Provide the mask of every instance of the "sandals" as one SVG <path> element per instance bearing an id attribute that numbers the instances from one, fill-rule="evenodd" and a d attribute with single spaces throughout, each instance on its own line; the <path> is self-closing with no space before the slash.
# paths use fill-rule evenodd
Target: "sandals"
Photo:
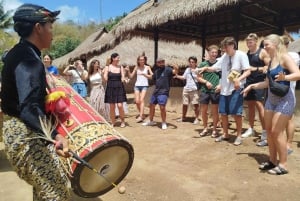
<path id="1" fill-rule="evenodd" d="M 199 132 L 200 137 L 203 137 L 207 135 L 208 133 L 208 129 L 206 128 L 204 128 L 200 134 Z"/>
<path id="2" fill-rule="evenodd" d="M 219 135 L 217 131 L 213 131 L 211 135 L 212 138 L 217 138 Z"/>
<path id="3" fill-rule="evenodd" d="M 277 166 L 272 169 L 268 170 L 268 173 L 274 175 L 279 175 L 288 174 L 288 170 L 287 170 L 279 165 Z"/>
<path id="4" fill-rule="evenodd" d="M 215 139 L 215 143 L 216 142 L 228 141 L 229 139 L 230 138 L 223 136 L 225 135 L 222 135 Z"/>
<path id="5" fill-rule="evenodd" d="M 270 170 L 276 167 L 276 165 L 275 165 L 270 161 L 266 161 L 268 162 L 264 162 L 259 165 L 259 169 L 262 170 Z"/>

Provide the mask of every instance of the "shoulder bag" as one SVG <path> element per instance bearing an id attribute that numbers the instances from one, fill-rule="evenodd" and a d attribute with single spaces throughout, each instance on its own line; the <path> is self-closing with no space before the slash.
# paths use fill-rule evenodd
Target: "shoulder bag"
<path id="1" fill-rule="evenodd" d="M 271 61 L 268 68 L 267 77 L 269 81 L 269 88 L 272 93 L 277 96 L 282 97 L 283 97 L 288 93 L 290 86 L 279 83 L 273 80 L 270 74 L 270 73 Z"/>
<path id="2" fill-rule="evenodd" d="M 198 82 L 196 82 L 193 76 L 191 69 L 190 68 L 190 73 L 192 78 L 196 85 L 198 91 L 199 90 L 201 89 L 201 84 Z"/>

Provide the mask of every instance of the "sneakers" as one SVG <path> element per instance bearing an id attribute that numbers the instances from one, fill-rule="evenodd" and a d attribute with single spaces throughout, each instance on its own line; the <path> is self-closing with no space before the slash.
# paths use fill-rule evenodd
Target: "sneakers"
<path id="1" fill-rule="evenodd" d="M 156 125 L 156 122 L 152 121 L 148 121 L 141 124 L 144 126 L 152 126 Z"/>
<path id="2" fill-rule="evenodd" d="M 194 125 L 197 125 L 199 122 L 198 118 L 195 118 L 195 120 L 193 122 Z"/>
<path id="3" fill-rule="evenodd" d="M 162 127 L 160 127 L 164 130 L 167 129 L 167 125 L 164 121 L 164 123 L 162 123 Z"/>
<path id="4" fill-rule="evenodd" d="M 242 138 L 240 137 L 236 137 L 236 138 L 233 144 L 236 146 L 238 146 L 242 144 Z"/>
<path id="5" fill-rule="evenodd" d="M 266 130 L 262 130 L 261 136 L 261 140 L 266 140 L 267 139 L 267 135 Z"/>
<path id="6" fill-rule="evenodd" d="M 256 145 L 260 147 L 267 146 L 268 146 L 267 140 L 261 140 L 261 141 L 256 144 Z"/>
<path id="7" fill-rule="evenodd" d="M 175 121 L 178 122 L 183 122 L 187 119 L 183 118 L 179 118 Z"/>
<path id="8" fill-rule="evenodd" d="M 254 130 L 252 128 L 248 128 L 241 136 L 244 138 L 250 137 L 250 136 L 254 135 Z"/>

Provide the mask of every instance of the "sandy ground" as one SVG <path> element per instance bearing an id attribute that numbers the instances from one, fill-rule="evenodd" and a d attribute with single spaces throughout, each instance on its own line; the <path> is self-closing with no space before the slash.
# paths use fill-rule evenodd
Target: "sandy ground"
<path id="1" fill-rule="evenodd" d="M 176 119 L 181 115 L 171 110 L 167 113 L 168 125 L 168 130 L 161 130 L 159 126 L 145 127 L 135 122 L 136 110 L 130 99 L 129 104 L 129 114 L 126 119 L 127 127 L 123 128 L 115 127 L 118 131 L 129 139 L 134 148 L 135 156 L 133 166 L 129 173 L 118 186 L 126 186 L 126 194 L 119 194 L 116 188 L 97 198 L 85 199 L 73 195 L 72 200 L 77 201 L 89 200 L 94 201 L 206 201 L 252 200 L 277 201 L 295 201 L 300 199 L 300 135 L 297 131 L 293 143 L 294 151 L 288 158 L 289 175 L 275 176 L 259 171 L 258 164 L 268 159 L 268 151 L 267 147 L 260 148 L 255 146 L 260 131 L 259 122 L 256 122 L 257 135 L 244 140 L 242 145 L 237 147 L 232 144 L 234 140 L 234 123 L 230 124 L 232 139 L 228 142 L 217 143 L 210 137 L 199 138 L 198 132 L 202 130 L 202 125 L 194 125 L 190 122 L 177 123 Z M 3 153 L 3 146 L 0 142 L 0 201 L 32 201 L 31 187 L 17 177 L 10 167 Z M 158 110 L 154 119 L 160 122 Z M 190 117 L 193 114 L 189 112 Z M 244 128 L 248 127 L 244 124 Z"/>

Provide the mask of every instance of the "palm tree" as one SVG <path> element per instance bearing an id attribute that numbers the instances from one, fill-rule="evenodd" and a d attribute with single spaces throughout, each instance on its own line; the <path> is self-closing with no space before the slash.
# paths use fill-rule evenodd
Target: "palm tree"
<path id="1" fill-rule="evenodd" d="M 4 29 L 8 28 L 13 24 L 12 21 L 11 10 L 6 12 L 4 11 L 3 2 L 2 0 L 0 3 L 0 29 Z"/>

